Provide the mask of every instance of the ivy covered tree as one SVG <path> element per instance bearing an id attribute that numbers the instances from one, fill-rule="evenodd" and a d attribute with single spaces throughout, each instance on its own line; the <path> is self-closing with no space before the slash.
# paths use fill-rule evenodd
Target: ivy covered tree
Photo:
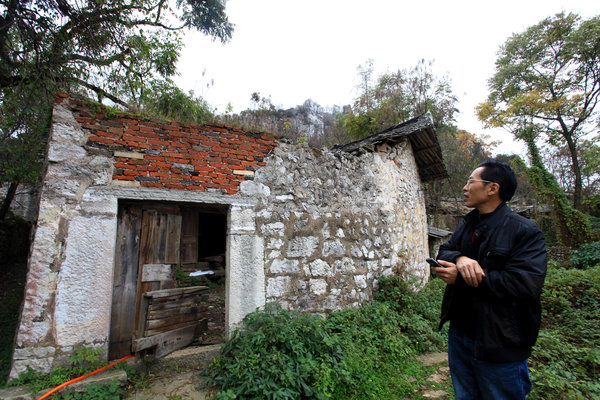
<path id="1" fill-rule="evenodd" d="M 553 217 L 553 226 L 558 244 L 569 247 L 575 247 L 592 240 L 593 236 L 591 225 L 589 219 L 580 211 L 574 208 L 567 199 L 565 193 L 560 187 L 555 177 L 546 168 L 542 161 L 539 150 L 535 142 L 535 128 L 532 126 L 528 128 L 524 128 L 521 134 L 521 139 L 526 143 L 531 163 L 531 167 L 526 167 L 521 159 L 514 160 L 518 171 L 525 171 L 528 178 L 532 183 L 539 197 L 551 206 Z"/>
<path id="2" fill-rule="evenodd" d="M 532 128 L 536 139 L 543 138 L 548 145 L 555 147 L 564 146 L 568 151 L 573 177 L 572 203 L 576 209 L 582 209 L 582 189 L 581 140 L 598 136 L 599 111 L 597 107 L 600 96 L 600 16 L 583 21 L 578 15 L 561 13 L 548 18 L 520 33 L 509 38 L 501 48 L 496 63 L 496 72 L 489 81 L 489 99 L 478 106 L 478 117 L 489 127 L 503 127 L 513 132 L 516 137 L 526 141 L 531 139 L 522 136 Z"/>
<path id="3" fill-rule="evenodd" d="M 51 109 L 57 91 L 82 92 L 96 96 L 100 102 L 105 98 L 130 111 L 140 111 L 146 102 L 150 105 L 160 104 L 150 91 L 161 83 L 173 87 L 169 79 L 176 71 L 176 64 L 182 44 L 179 36 L 185 29 L 193 29 L 224 42 L 231 37 L 234 26 L 228 21 L 222 0 L 124 0 L 104 1 L 48 0 L 0 0 L 0 184 L 30 182 L 40 174 L 40 155 L 43 151 Z M 6 197 L 5 203 L 12 200 Z"/>

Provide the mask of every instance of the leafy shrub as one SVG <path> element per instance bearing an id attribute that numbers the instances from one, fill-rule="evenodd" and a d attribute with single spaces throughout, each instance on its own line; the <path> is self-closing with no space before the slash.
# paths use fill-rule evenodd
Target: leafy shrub
<path id="1" fill-rule="evenodd" d="M 600 232 L 600 217 L 597 217 L 588 215 L 593 232 L 598 233 Z M 597 199 L 600 200 L 600 198 Z"/>
<path id="2" fill-rule="evenodd" d="M 410 343 L 418 352 L 431 351 L 440 351 L 445 349 L 447 345 L 447 325 L 441 333 L 438 328 L 443 292 L 446 285 L 441 279 L 432 279 L 422 290 L 415 291 L 415 283 L 412 279 L 407 280 L 397 276 L 379 278 L 379 289 L 375 295 L 375 300 L 389 304 L 398 313 L 398 323 L 401 331 L 408 339 Z"/>
<path id="3" fill-rule="evenodd" d="M 533 389 L 529 399 L 562 399 L 566 400 L 577 399 L 600 399 L 600 377 L 598 372 L 600 368 L 600 349 L 577 345 L 566 339 L 562 333 L 551 330 L 542 330 L 530 361 L 531 369 L 531 377 L 533 384 Z"/>
<path id="4" fill-rule="evenodd" d="M 598 329 L 600 317 L 600 265 L 586 270 L 558 268 L 550 264 L 542 296 L 543 320 L 543 326 L 558 330 L 564 336 L 575 343 L 590 344 L 600 342 L 600 333 Z"/>
<path id="5" fill-rule="evenodd" d="M 36 391 L 55 387 L 65 382 L 93 371 L 100 367 L 99 360 L 99 356 L 103 350 L 99 348 L 79 346 L 69 360 L 71 365 L 71 368 L 59 367 L 47 374 L 41 374 L 34 370 L 29 368 L 24 372 L 20 374 L 19 378 L 9 382 L 9 386 L 13 386 L 28 385 Z"/>
<path id="6" fill-rule="evenodd" d="M 215 396 L 219 399 L 249 398 L 284 399 L 323 399 L 327 398 L 345 400 L 371 398 L 411 398 L 428 372 L 413 357 L 418 351 L 445 348 L 444 335 L 436 333 L 443 283 L 435 281 L 419 292 L 411 290 L 411 284 L 399 279 L 386 278 L 380 281 L 379 300 L 361 307 L 332 313 L 325 321 L 321 317 L 283 310 L 275 304 L 268 304 L 264 310 L 247 315 L 242 328 L 235 331 L 231 340 L 224 345 L 219 356 L 212 362 L 207 383 L 221 386 L 221 391 Z"/>
<path id="7" fill-rule="evenodd" d="M 222 347 L 220 355 L 216 357 L 211 366 L 208 384 L 220 385 L 224 392 L 216 394 L 218 399 L 235 398 L 288 399 L 305 398 L 323 399 L 327 398 L 335 383 L 342 379 L 343 370 L 341 366 L 342 350 L 338 337 L 329 333 L 324 326 L 324 319 L 319 316 L 286 311 L 276 304 L 272 303 L 266 305 L 264 310 L 247 315 L 244 319 L 244 327 L 233 332 L 232 338 Z"/>
<path id="8" fill-rule="evenodd" d="M 600 264 L 600 242 L 591 242 L 583 244 L 577 249 L 573 251 L 570 260 L 571 263 L 575 264 L 584 269 Z"/>
<path id="9" fill-rule="evenodd" d="M 123 388 L 120 386 L 118 381 L 112 381 L 105 385 L 95 384 L 86 386 L 82 392 L 65 392 L 60 394 L 59 399 L 66 400 L 120 400 L 124 392 Z"/>
<path id="10" fill-rule="evenodd" d="M 543 318 L 543 327 L 530 360 L 532 380 L 534 384 L 530 399 L 600 399 L 600 334 L 598 330 L 600 323 L 600 265 L 586 270 L 560 268 L 550 263 L 545 286 L 542 294 Z"/>
<path id="11" fill-rule="evenodd" d="M 93 371 L 101 367 L 99 357 L 103 350 L 101 347 L 93 347 L 79 346 L 69 360 L 72 367 L 69 368 L 59 367 L 47 374 L 41 374 L 29 368 L 25 372 L 21 373 L 19 379 L 13 380 L 8 385 L 13 386 L 27 385 L 35 392 L 56 387 L 68 381 Z M 120 386 L 118 381 L 113 381 L 105 385 L 89 385 L 81 392 L 69 392 L 68 389 L 63 389 L 58 393 L 52 395 L 51 398 L 55 399 L 72 400 L 117 400 L 121 398 L 124 391 Z"/>
<path id="12" fill-rule="evenodd" d="M 410 340 L 401 331 L 397 312 L 387 303 L 375 302 L 371 304 L 366 304 L 355 310 L 345 310 L 331 314 L 327 320 L 327 324 L 330 330 L 341 337 L 345 355 L 344 366 L 350 379 L 342 384 L 338 384 L 331 398 L 343 400 L 372 398 L 381 399 L 404 398 L 413 393 L 418 386 L 414 379 L 407 378 L 421 375 L 422 368 L 412 357 L 416 352 L 410 344 Z"/>

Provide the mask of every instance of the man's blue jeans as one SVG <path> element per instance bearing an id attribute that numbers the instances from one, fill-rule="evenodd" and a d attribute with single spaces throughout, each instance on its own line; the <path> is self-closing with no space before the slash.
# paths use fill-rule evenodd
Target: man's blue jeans
<path id="1" fill-rule="evenodd" d="M 451 326 L 449 331 L 448 348 L 448 356 L 451 375 L 455 393 L 455 399 L 460 400 L 516 399 L 523 400 L 532 388 L 526 360 L 518 362 L 504 363 L 495 363 L 476 360 L 474 356 L 474 345 L 473 340 L 465 336 L 457 329 Z"/>

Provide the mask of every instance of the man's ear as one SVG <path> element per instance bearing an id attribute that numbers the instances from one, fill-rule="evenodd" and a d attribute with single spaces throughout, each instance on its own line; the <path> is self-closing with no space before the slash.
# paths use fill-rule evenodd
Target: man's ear
<path id="1" fill-rule="evenodd" d="M 492 182 L 487 185 L 487 192 L 489 196 L 493 196 L 497 194 L 499 195 L 499 190 L 500 186 L 499 184 L 495 182 Z"/>

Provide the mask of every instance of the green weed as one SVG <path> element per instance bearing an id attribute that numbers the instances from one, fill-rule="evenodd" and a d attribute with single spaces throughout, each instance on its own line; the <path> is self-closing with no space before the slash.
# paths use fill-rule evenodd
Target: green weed
<path id="1" fill-rule="evenodd" d="M 77 377 L 84 375 L 101 367 L 99 357 L 103 351 L 103 348 L 95 347 L 79 346 L 69 360 L 71 365 L 69 368 L 61 367 L 55 369 L 47 374 L 41 374 L 29 368 L 24 372 L 20 374 L 19 378 L 9 382 L 9 386 L 15 386 L 28 385 L 34 393 L 47 389 L 51 389 Z M 123 392 L 123 390 L 117 381 L 113 381 L 106 385 L 89 385 L 81 392 L 74 393 L 62 389 L 60 393 L 54 394 L 50 397 L 54 399 L 75 400 L 107 400 L 120 399 Z"/>
<path id="2" fill-rule="evenodd" d="M 586 270 L 570 268 L 566 269 L 551 263 L 542 297 L 543 313 L 543 327 L 530 360 L 532 380 L 534 384 L 530 399 L 600 399 L 600 334 L 597 329 L 600 324 L 600 265 Z"/>
<path id="3" fill-rule="evenodd" d="M 247 315 L 244 319 L 244 328 L 235 331 L 231 339 L 223 347 L 220 355 L 212 362 L 208 383 L 214 385 L 219 385 L 223 390 L 216 398 L 229 398 L 233 395 L 246 398 L 291 399 L 301 398 L 326 399 L 331 388 L 330 381 L 339 382 L 343 369 L 339 367 L 342 359 L 342 349 L 338 338 L 327 331 L 324 327 L 324 319 L 316 315 L 302 314 L 284 310 L 276 304 L 267 304 L 264 310 Z"/>
<path id="4" fill-rule="evenodd" d="M 250 314 L 245 318 L 243 327 L 235 332 L 232 339 L 223 346 L 220 356 L 216 358 L 211 366 L 207 383 L 222 388 L 216 395 L 216 399 L 309 399 L 354 399 L 413 398 L 429 372 L 414 357 L 418 351 L 445 348 L 444 335 L 435 332 L 443 286 L 436 281 L 418 293 L 413 290 L 410 283 L 392 279 L 380 281 L 379 300 L 358 308 L 333 313 L 327 318 L 284 310 L 274 304 L 267 305 L 264 310 Z M 416 322 L 411 322 L 413 314 L 418 315 Z"/>
<path id="5" fill-rule="evenodd" d="M 600 265 L 600 242 L 592 242 L 583 244 L 576 249 L 572 251 L 570 262 L 577 265 L 581 268 L 586 269 L 596 265 Z"/>

